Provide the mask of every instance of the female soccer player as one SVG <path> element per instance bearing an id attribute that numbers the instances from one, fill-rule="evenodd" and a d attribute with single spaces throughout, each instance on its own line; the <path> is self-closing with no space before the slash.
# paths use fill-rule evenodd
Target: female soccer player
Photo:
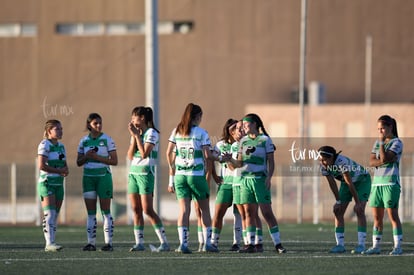
<path id="1" fill-rule="evenodd" d="M 274 155 L 275 147 L 271 139 L 268 135 L 258 114 L 248 114 L 243 119 L 243 127 L 247 136 L 242 138 L 239 144 L 239 148 L 237 160 L 231 159 L 232 164 L 236 167 L 241 167 L 244 165 L 242 173 L 242 183 L 241 188 L 240 201 L 244 208 L 246 215 L 246 231 L 248 242 L 248 246 L 238 251 L 241 253 L 251 253 L 256 252 L 255 244 L 256 224 L 256 219 L 258 208 L 259 207 L 268 225 L 269 231 L 277 253 L 286 253 L 286 249 L 281 245 L 278 223 L 271 206 L 271 195 L 270 191 L 271 185 L 271 180 L 274 170 Z"/>
<path id="2" fill-rule="evenodd" d="M 190 103 L 186 108 L 179 123 L 170 136 L 166 154 L 169 166 L 170 182 L 168 188 L 169 192 L 175 192 L 179 203 L 180 211 L 177 223 L 180 245 L 175 251 L 181 253 L 193 253 L 188 247 L 189 221 L 192 197 L 197 201 L 201 211 L 203 226 L 203 231 L 205 243 L 202 251 L 207 252 L 218 252 L 217 248 L 211 245 L 211 233 L 212 233 L 209 203 L 209 198 L 210 192 L 206 178 L 205 165 L 205 160 L 218 160 L 218 158 L 213 156 L 210 151 L 211 143 L 207 131 L 199 126 L 202 119 L 202 110 L 200 106 Z"/>
<path id="3" fill-rule="evenodd" d="M 43 222 L 43 232 L 46 243 L 45 250 L 47 252 L 55 252 L 61 250 L 62 246 L 55 244 L 55 238 L 58 215 L 63 202 L 64 194 L 64 179 L 68 174 L 69 172 L 66 160 L 66 153 L 64 145 L 58 141 L 62 138 L 63 130 L 60 121 L 52 119 L 45 123 L 43 139 L 38 146 L 38 151 L 37 164 L 40 171 L 39 180 L 37 186 L 38 195 L 40 196 L 42 208 L 44 213 Z"/>
<path id="4" fill-rule="evenodd" d="M 233 203 L 241 217 L 242 236 L 244 243 L 244 248 L 248 247 L 248 242 L 246 234 L 246 222 L 245 224 L 246 216 L 245 211 L 242 204 L 240 202 L 240 193 L 242 181 L 241 173 L 243 168 L 235 168 L 230 161 L 225 162 L 233 172 Z M 231 146 L 231 152 L 232 158 L 237 159 L 240 141 L 245 135 L 243 127 L 243 121 L 239 120 L 236 125 L 234 132 L 234 136 L 235 142 Z M 256 221 L 256 226 L 255 243 L 256 252 L 264 252 L 263 241 L 262 223 L 257 210 L 255 219 Z M 233 245 L 230 250 L 233 251 L 239 251 L 240 249 L 239 243 L 236 231 L 238 226 L 236 223 L 236 217 L 235 219 L 234 231 L 233 234 L 234 238 Z"/>
<path id="5" fill-rule="evenodd" d="M 220 164 L 220 172 L 218 177 L 216 174 L 215 167 L 213 164 L 213 175 L 217 184 L 219 185 L 216 197 L 215 208 L 215 212 L 212 224 L 212 244 L 217 248 L 223 223 L 223 218 L 228 208 L 232 206 L 233 202 L 233 176 L 234 172 L 228 167 L 227 163 L 224 162 Z M 223 128 L 222 136 L 215 146 L 214 151 L 220 155 L 225 154 L 231 154 L 231 146 L 236 140 L 235 138 L 237 134 L 236 128 L 238 121 L 233 119 L 228 119 Z M 231 251 L 238 251 L 241 238 L 242 228 L 241 217 L 235 205 L 233 210 L 234 218 L 233 236 L 234 237 L 233 244 Z"/>
<path id="6" fill-rule="evenodd" d="M 113 196 L 113 184 L 110 166 L 117 165 L 118 161 L 115 143 L 111 137 L 102 132 L 102 119 L 100 115 L 96 113 L 92 113 L 87 117 L 86 124 L 86 128 L 89 132 L 89 134 L 81 138 L 78 148 L 77 163 L 78 166 L 83 166 L 83 195 L 88 215 L 87 220 L 87 234 L 88 244 L 83 249 L 83 251 L 96 251 L 96 230 L 97 222 L 96 218 L 97 206 L 97 197 L 99 197 L 100 207 L 103 218 L 103 228 L 105 245 L 101 249 L 101 251 L 113 251 L 112 240 L 114 226 L 112 216 L 110 210 L 111 200 Z"/>
<path id="7" fill-rule="evenodd" d="M 347 157 L 342 155 L 330 146 L 324 146 L 318 149 L 320 158 L 321 170 L 322 175 L 326 177 L 333 195 L 335 196 L 336 202 L 333 207 L 333 211 L 335 216 L 335 230 L 336 246 L 329 251 L 332 253 L 344 253 L 346 250 L 344 244 L 344 238 L 345 226 L 344 215 L 349 203 L 353 198 L 355 202 L 354 211 L 357 216 L 358 225 L 357 229 L 358 239 L 358 245 L 351 252 L 356 254 L 360 254 L 365 251 L 366 229 L 366 220 L 365 209 L 368 199 L 371 187 L 371 178 L 368 172 L 364 167 Z M 339 192 L 335 179 L 341 182 Z"/>
<path id="8" fill-rule="evenodd" d="M 373 246 L 364 252 L 364 254 L 380 254 L 380 244 L 382 239 L 383 225 L 383 218 L 386 211 L 391 222 L 393 231 L 394 246 L 389 255 L 399 255 L 403 253 L 401 245 L 403 235 L 401 222 L 399 217 L 398 210 L 401 189 L 399 171 L 399 165 L 403 150 L 403 143 L 398 137 L 397 125 L 396 120 L 388 115 L 383 115 L 378 119 L 377 124 L 379 134 L 378 139 L 374 144 L 370 158 L 370 166 L 375 167 L 374 175 L 373 179 L 371 192 L 369 200 L 369 204 L 372 208 L 374 220 L 372 241 L 373 239 Z"/>
<path id="9" fill-rule="evenodd" d="M 156 161 L 158 156 L 159 140 L 159 132 L 156 128 L 153 121 L 153 112 L 151 108 L 142 106 L 133 108 L 131 121 L 128 125 L 128 129 L 131 136 L 129 149 L 127 154 L 131 162 L 128 181 L 128 192 L 134 214 L 134 234 L 136 243 L 129 251 L 141 251 L 145 250 L 144 241 L 144 221 L 143 212 L 147 215 L 161 243 L 156 251 L 169 251 L 170 249 L 167 240 L 164 227 L 160 218 L 153 208 L 153 203 L 154 181 Z"/>

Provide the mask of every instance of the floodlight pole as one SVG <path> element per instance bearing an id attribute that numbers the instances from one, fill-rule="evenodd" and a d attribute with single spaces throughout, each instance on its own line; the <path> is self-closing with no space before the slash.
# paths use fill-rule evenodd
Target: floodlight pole
<path id="1" fill-rule="evenodd" d="M 145 52 L 146 60 L 145 58 L 146 74 L 146 106 L 152 107 L 153 111 L 154 121 L 158 122 L 159 116 L 158 109 L 159 111 L 159 95 L 158 60 L 158 16 L 157 12 L 158 6 L 157 0 L 145 0 Z M 160 216 L 160 203 L 158 183 L 159 175 L 159 165 L 156 164 L 154 191 L 155 209 Z M 159 160 L 157 160 L 158 164 L 159 164 Z"/>
<path id="2" fill-rule="evenodd" d="M 372 80 L 372 48 L 373 46 L 371 34 L 366 36 L 365 55 L 365 117 L 366 121 L 365 126 L 365 136 L 368 137 L 370 136 L 370 119 L 371 121 L 370 112 L 371 102 Z"/>
<path id="3" fill-rule="evenodd" d="M 158 81 L 159 83 L 158 74 L 158 39 L 157 26 L 158 22 L 157 9 L 157 0 L 146 0 L 145 21 L 145 33 L 146 65 L 146 105 L 152 108 L 154 113 L 154 120 L 158 120 Z"/>
<path id="4" fill-rule="evenodd" d="M 300 61 L 299 84 L 299 103 L 300 107 L 299 128 L 300 145 L 300 149 L 302 149 L 304 145 L 305 131 L 305 116 L 304 112 L 305 98 L 305 89 L 306 67 L 306 32 L 307 10 L 307 0 L 302 0 L 301 5 L 301 17 L 300 44 Z M 297 223 L 301 224 L 303 216 L 303 173 L 301 170 L 300 175 L 300 179 L 297 185 Z"/>

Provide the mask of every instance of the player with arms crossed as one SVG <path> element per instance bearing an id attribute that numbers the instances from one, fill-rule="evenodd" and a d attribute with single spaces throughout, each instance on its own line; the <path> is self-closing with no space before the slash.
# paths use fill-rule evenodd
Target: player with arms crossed
<path id="1" fill-rule="evenodd" d="M 55 236 L 57 228 L 57 220 L 59 212 L 63 202 L 64 194 L 64 179 L 68 174 L 69 172 L 66 160 L 66 153 L 64 145 L 58 141 L 62 138 L 63 130 L 60 121 L 56 120 L 49 120 L 45 123 L 44 134 L 44 138 L 40 143 L 38 147 L 38 153 L 37 162 L 40 172 L 37 188 L 38 194 L 40 197 L 44 215 L 43 220 L 43 232 L 46 243 L 45 250 L 47 252 L 55 252 L 61 250 L 62 246 L 55 244 Z"/>

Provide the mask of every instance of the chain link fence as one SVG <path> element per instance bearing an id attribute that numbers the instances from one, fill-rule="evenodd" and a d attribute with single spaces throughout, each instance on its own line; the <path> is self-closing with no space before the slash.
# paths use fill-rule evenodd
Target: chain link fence
<path id="1" fill-rule="evenodd" d="M 326 180 L 318 174 L 309 175 L 309 170 L 300 176 L 292 174 L 291 167 L 279 164 L 276 168 L 275 175 L 272 181 L 272 205 L 277 218 L 282 222 L 311 222 L 316 223 L 333 220 L 332 207 L 335 201 Z M 37 172 L 35 162 L 31 164 L 6 164 L 0 165 L 0 187 L 2 191 L 0 195 L 0 224 L 41 224 L 41 212 L 40 203 L 36 190 Z M 70 167 L 70 173 L 65 181 L 65 197 L 60 216 L 60 224 L 83 224 L 86 219 L 86 212 L 82 195 L 82 168 L 76 167 Z M 131 224 L 132 218 L 127 191 L 127 177 L 128 167 L 125 165 L 112 167 L 114 186 L 114 198 L 112 204 L 112 212 L 117 224 Z M 407 157 L 402 166 L 402 192 L 400 202 L 400 217 L 405 222 L 414 222 L 414 191 L 413 184 L 414 178 L 411 174 L 413 162 L 409 161 L 411 157 Z M 175 223 L 179 209 L 174 195 L 167 192 L 168 179 L 167 175 L 160 175 L 154 201 L 154 207 L 165 222 Z M 212 215 L 214 212 L 214 203 L 217 187 L 214 182 L 211 182 L 211 197 L 210 202 Z M 353 211 L 353 202 L 348 207 L 346 215 L 347 220 L 356 220 Z M 232 218 L 232 211 L 228 210 L 225 217 L 229 222 Z M 366 211 L 369 220 L 373 220 L 368 205 Z M 162 167 L 161 171 L 168 171 L 166 167 Z M 195 219 L 194 212 L 191 219 Z M 319 163 L 315 162 L 311 165 L 316 165 Z"/>

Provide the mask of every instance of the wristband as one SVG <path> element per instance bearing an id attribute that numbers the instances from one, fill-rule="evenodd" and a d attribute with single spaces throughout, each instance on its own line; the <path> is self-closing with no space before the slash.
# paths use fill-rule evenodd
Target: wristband
<path id="1" fill-rule="evenodd" d="M 169 178 L 169 185 L 167 186 L 171 187 L 174 187 L 174 175 L 170 175 Z"/>
<path id="2" fill-rule="evenodd" d="M 342 204 L 341 203 L 341 200 L 337 200 L 336 203 L 338 205 Z"/>

